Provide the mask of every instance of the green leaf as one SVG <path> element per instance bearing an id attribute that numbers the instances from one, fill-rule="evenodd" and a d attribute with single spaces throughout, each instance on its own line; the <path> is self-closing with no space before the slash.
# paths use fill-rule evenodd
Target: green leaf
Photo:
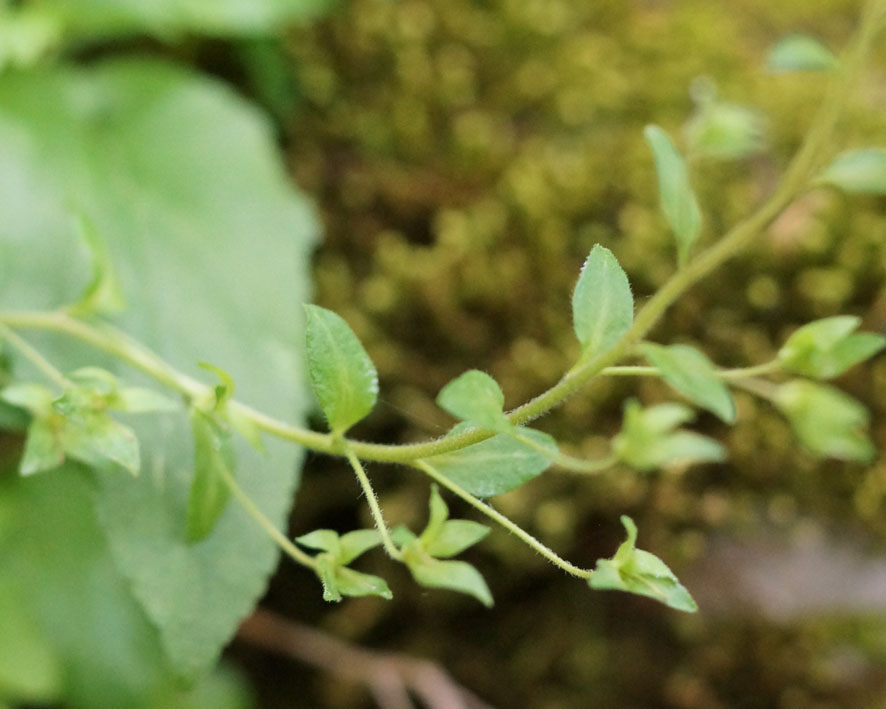
<path id="1" fill-rule="evenodd" d="M 429 555 L 436 558 L 448 558 L 456 555 L 483 539 L 491 530 L 487 526 L 471 520 L 447 520 L 441 526 L 434 538 L 423 545 Z"/>
<path id="2" fill-rule="evenodd" d="M 886 195 L 886 148 L 863 148 L 844 152 L 837 156 L 830 166 L 814 181 L 818 184 L 833 186 L 846 192 L 876 195 Z"/>
<path id="3" fill-rule="evenodd" d="M 449 515 L 448 507 L 439 492 L 438 486 L 432 483 L 429 504 L 429 518 L 426 526 L 419 538 L 421 544 L 424 548 L 437 537 Z"/>
<path id="4" fill-rule="evenodd" d="M 234 465 L 234 454 L 231 446 L 230 435 L 209 415 L 199 410 L 193 410 L 191 414 L 192 433 L 194 440 L 194 476 L 187 505 L 186 528 L 185 537 L 190 542 L 198 542 L 208 536 L 215 527 L 230 498 L 230 490 L 224 478 L 233 477 Z"/>
<path id="5" fill-rule="evenodd" d="M 374 548 L 381 545 L 382 541 L 380 533 L 375 529 L 362 529 L 352 531 L 345 534 L 340 538 L 340 551 L 338 557 L 341 564 L 346 565 L 370 549 Z"/>
<path id="6" fill-rule="evenodd" d="M 426 458 L 426 462 L 449 479 L 472 494 L 484 498 L 502 494 L 518 487 L 539 475 L 551 465 L 551 458 L 530 448 L 506 435 L 499 435 L 455 452 Z M 521 433 L 556 456 L 557 450 L 556 442 L 547 434 L 529 429 L 520 429 Z"/>
<path id="7" fill-rule="evenodd" d="M 374 365 L 357 337 L 344 320 L 334 312 L 315 305 L 306 305 L 307 322 L 306 327 L 306 350 L 311 384 L 321 408 L 333 433 L 342 433 L 369 414 L 376 403 L 378 392 L 378 379 Z"/>
<path id="8" fill-rule="evenodd" d="M 19 470 L 21 475 L 26 476 L 55 469 L 65 461 L 65 452 L 59 433 L 58 418 L 35 418 L 28 427 L 25 446 Z"/>
<path id="9" fill-rule="evenodd" d="M 734 423 L 736 415 L 735 404 L 727 387 L 717 376 L 715 366 L 705 355 L 693 347 L 682 345 L 663 346 L 652 343 L 643 343 L 640 348 L 644 356 L 659 370 L 662 377 L 669 385 L 698 405 L 711 411 L 726 423 Z"/>
<path id="10" fill-rule="evenodd" d="M 357 597 L 375 595 L 388 600 L 392 599 L 393 595 L 385 580 L 380 577 L 364 573 L 342 566 L 337 568 L 335 572 L 335 581 L 339 592 L 344 596 Z"/>
<path id="11" fill-rule="evenodd" d="M 852 316 L 835 316 L 808 323 L 793 333 L 778 353 L 778 358 L 784 371 L 819 379 L 830 379 L 840 375 L 853 366 L 871 357 L 886 346 L 886 336 L 873 333 L 862 333 L 852 334 L 861 322 L 859 318 Z"/>
<path id="12" fill-rule="evenodd" d="M 221 382 L 213 388 L 214 397 L 213 408 L 220 410 L 224 408 L 230 398 L 234 397 L 235 387 L 233 379 L 230 374 L 221 368 L 207 362 L 199 362 L 198 365 L 203 369 L 216 375 Z"/>
<path id="13" fill-rule="evenodd" d="M 303 314 L 296 304 L 309 299 L 309 252 L 318 224 L 306 200 L 297 194 L 280 163 L 273 131 L 262 115 L 222 84 L 163 62 L 149 59 L 98 61 L 82 66 L 48 67 L 34 73 L 9 72 L 0 76 L 0 213 L 0 299 L 3 309 L 55 310 L 76 301 L 91 276 L 89 257 L 70 234 L 71 211 L 85 214 L 103 236 L 127 299 L 128 309 L 114 317 L 113 324 L 193 378 L 201 377 L 198 361 L 221 361 L 237 383 L 238 395 L 267 414 L 296 423 L 304 422 L 310 404 L 303 359 Z M 101 548 L 111 556 L 160 635 L 170 665 L 190 680 L 210 667 L 263 592 L 280 555 L 274 543 L 240 507 L 229 506 L 212 534 L 197 545 L 186 542 L 184 519 L 193 471 L 193 444 L 186 410 L 182 407 L 168 415 L 140 417 L 131 424 L 140 440 L 145 473 L 137 478 L 96 472 L 95 506 L 109 543 Z M 270 439 L 264 456 L 239 439 L 233 441 L 242 475 L 240 485 L 272 523 L 282 528 L 290 507 L 303 454 L 297 447 Z M 128 384 L 146 387 L 148 379 L 131 379 L 131 370 L 64 335 L 47 335 L 40 340 L 42 353 L 64 372 L 89 361 L 118 375 L 125 372 Z M 85 706 L 138 706 L 124 699 Z M 148 13 L 155 3 L 138 3 Z"/>
<path id="14" fill-rule="evenodd" d="M 73 315 L 81 316 L 119 312 L 125 308 L 125 298 L 119 279 L 116 274 L 104 239 L 87 217 L 81 214 L 77 220 L 78 231 L 82 240 L 87 247 L 91 258 L 93 275 L 82 296 L 69 310 Z"/>
<path id="15" fill-rule="evenodd" d="M 512 426 L 503 412 L 504 395 L 496 381 L 486 373 L 478 370 L 469 370 L 447 384 L 440 392 L 437 398 L 438 405 L 454 416 L 483 429 L 500 432 L 507 432 Z"/>
<path id="16" fill-rule="evenodd" d="M 613 558 L 598 560 L 596 568 L 589 580 L 590 587 L 596 590 L 620 590 L 652 598 L 674 609 L 689 612 L 697 612 L 697 605 L 689 593 L 679 582 L 676 576 L 659 558 L 648 552 L 636 549 L 637 528 L 631 518 L 622 515 L 621 520 L 628 534 L 628 539 L 621 544 Z"/>
<path id="17" fill-rule="evenodd" d="M 757 153 L 765 146 L 765 123 L 758 111 L 747 107 L 714 100 L 701 102 L 695 113 L 684 129 L 691 155 L 717 160 L 737 160 Z"/>
<path id="18" fill-rule="evenodd" d="M 675 462 L 719 462 L 726 459 L 725 449 L 716 441 L 696 433 L 685 431 L 673 431 L 677 426 L 694 418 L 692 410 L 679 404 L 663 403 L 644 410 L 636 400 L 630 400 L 626 403 L 622 431 L 613 439 L 612 448 L 618 459 L 641 471 L 651 470 Z"/>
<path id="19" fill-rule="evenodd" d="M 393 596 L 385 580 L 380 577 L 356 571 L 346 567 L 341 559 L 335 557 L 341 554 L 341 548 L 338 543 L 338 534 L 329 530 L 318 530 L 296 540 L 306 546 L 318 548 L 315 544 L 329 545 L 336 547 L 336 551 L 321 553 L 315 557 L 315 571 L 323 587 L 323 599 L 329 602 L 340 602 L 343 596 L 360 596 L 375 595 L 390 600 Z M 357 546 L 363 546 L 368 539 L 367 535 L 361 535 L 363 538 Z M 354 538 L 349 542 L 345 542 L 342 546 L 355 546 Z M 374 531 L 375 530 L 358 530 L 358 533 Z M 371 547 L 365 546 L 363 551 Z M 343 540 L 349 535 L 344 535 Z M 353 556 L 358 556 L 362 551 Z"/>
<path id="20" fill-rule="evenodd" d="M 0 398 L 12 405 L 25 410 L 36 417 L 47 417 L 53 410 L 53 401 L 55 397 L 49 389 L 42 385 L 25 382 L 8 385 L 0 393 Z"/>
<path id="21" fill-rule="evenodd" d="M 865 431 L 869 422 L 869 413 L 861 403 L 836 388 L 802 380 L 785 383 L 777 390 L 774 403 L 788 419 L 801 442 L 815 456 L 824 458 L 830 457 L 869 463 L 878 453 Z"/>
<path id="22" fill-rule="evenodd" d="M 572 299 L 574 329 L 582 348 L 582 362 L 612 347 L 630 327 L 633 320 L 633 298 L 627 277 L 612 252 L 598 244 L 593 247 L 582 268 Z"/>
<path id="23" fill-rule="evenodd" d="M 340 548 L 339 536 L 336 531 L 328 529 L 319 529 L 298 537 L 294 540 L 303 546 L 327 552 L 336 560 L 340 554 Z"/>
<path id="24" fill-rule="evenodd" d="M 486 583 L 481 574 L 470 564 L 460 561 L 442 561 L 431 557 L 418 545 L 406 545 L 403 550 L 404 560 L 415 581 L 424 587 L 440 588 L 452 590 L 470 595 L 489 608 L 493 605 L 493 599 Z"/>
<path id="25" fill-rule="evenodd" d="M 836 57 L 827 47 L 817 40 L 806 35 L 795 34 L 784 37 L 771 48 L 766 60 L 767 70 L 774 72 L 809 71 L 822 71 L 834 68 L 838 62 Z"/>
<path id="26" fill-rule="evenodd" d="M 701 230 L 701 213 L 694 193 L 690 184 L 686 163 L 677 151 L 666 132 L 656 125 L 648 125 L 643 132 L 653 153 L 659 185 L 661 209 L 677 241 L 678 260 L 681 265 L 687 260 L 690 250 Z"/>
<path id="27" fill-rule="evenodd" d="M 79 414 L 72 414 L 64 417 L 58 435 L 66 455 L 72 458 L 99 468 L 115 472 L 121 468 L 134 476 L 138 474 L 142 465 L 138 440 L 132 429 L 115 421 L 108 415 L 102 412 L 85 411 Z"/>

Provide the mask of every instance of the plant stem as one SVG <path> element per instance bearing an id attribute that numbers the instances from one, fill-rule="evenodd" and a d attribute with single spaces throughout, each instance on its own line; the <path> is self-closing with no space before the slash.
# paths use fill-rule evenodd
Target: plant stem
<path id="1" fill-rule="evenodd" d="M 222 467 L 221 474 L 223 481 L 239 504 L 262 528 L 276 543 L 283 552 L 296 562 L 304 566 L 314 569 L 315 563 L 312 557 L 298 548 L 283 534 L 274 525 L 255 504 L 252 500 L 237 484 L 230 472 Z"/>
<path id="2" fill-rule="evenodd" d="M 366 473 L 359 459 L 354 455 L 353 451 L 346 447 L 345 455 L 354 471 L 363 490 L 377 529 L 381 535 L 383 546 L 388 555 L 398 561 L 402 560 L 402 554 L 393 542 L 383 516 L 376 494 Z"/>
<path id="3" fill-rule="evenodd" d="M 610 455 L 597 459 L 583 459 L 546 448 L 527 436 L 519 434 L 519 429 L 511 436 L 516 440 L 551 460 L 557 466 L 573 472 L 585 474 L 594 474 L 602 472 L 610 468 L 618 462 L 618 457 Z"/>
<path id="4" fill-rule="evenodd" d="M 424 460 L 415 460 L 414 466 L 426 473 L 431 478 L 516 536 L 563 571 L 577 577 L 587 579 L 592 575 L 593 571 L 588 569 L 583 569 L 562 558 L 552 550 L 508 518 L 461 487 L 441 473 Z"/>
<path id="5" fill-rule="evenodd" d="M 72 383 L 39 352 L 25 340 L 18 335 L 8 326 L 0 322 L 0 337 L 6 340 L 49 379 L 63 389 L 72 386 Z"/>

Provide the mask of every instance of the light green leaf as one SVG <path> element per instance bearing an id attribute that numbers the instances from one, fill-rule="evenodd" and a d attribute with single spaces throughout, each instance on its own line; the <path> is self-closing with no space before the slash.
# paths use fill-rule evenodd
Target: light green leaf
<path id="1" fill-rule="evenodd" d="M 338 558 L 341 564 L 346 565 L 370 549 L 374 548 L 381 545 L 382 541 L 380 533 L 375 529 L 362 529 L 352 531 L 345 534 L 340 538 L 340 550 Z"/>
<path id="2" fill-rule="evenodd" d="M 551 458 L 522 444 L 509 436 L 499 435 L 455 452 L 426 458 L 426 462 L 459 486 L 479 497 L 490 497 L 510 491 L 539 475 L 551 465 Z M 533 440 L 556 456 L 557 450 L 556 442 L 547 434 L 529 429 L 521 430 L 521 434 Z"/>
<path id="3" fill-rule="evenodd" d="M 783 385 L 777 390 L 774 403 L 788 419 L 801 442 L 813 454 L 821 458 L 829 457 L 864 462 L 868 462 L 876 458 L 877 452 L 866 432 L 870 417 L 866 408 L 859 402 L 836 388 L 803 380 L 794 380 Z"/>
<path id="4" fill-rule="evenodd" d="M 886 336 L 873 333 L 862 333 L 852 334 L 860 323 L 860 318 L 852 316 L 835 316 L 808 323 L 793 333 L 778 353 L 778 358 L 784 371 L 819 379 L 830 379 L 840 375 L 853 366 L 869 358 L 886 347 Z"/>
<path id="5" fill-rule="evenodd" d="M 335 581 L 339 592 L 344 596 L 357 597 L 375 595 L 388 600 L 392 599 L 393 595 L 385 580 L 381 577 L 364 573 L 343 566 L 337 568 L 335 572 Z"/>
<path id="6" fill-rule="evenodd" d="M 133 475 L 138 475 L 141 465 L 141 458 L 138 440 L 132 429 L 115 421 L 105 413 L 85 411 L 65 416 L 58 431 L 58 435 L 66 456 L 104 470 L 115 472 L 121 468 Z"/>
<path id="7" fill-rule="evenodd" d="M 339 590 L 336 575 L 339 565 L 332 554 L 326 553 L 317 555 L 314 559 L 315 565 L 315 571 L 321 583 L 323 590 L 323 600 L 329 602 L 340 602 L 343 596 Z"/>
<path id="8" fill-rule="evenodd" d="M 182 408 L 181 403 L 152 389 L 141 387 L 122 387 L 109 402 L 109 407 L 116 410 L 129 413 L 148 413 L 177 411 Z"/>
<path id="9" fill-rule="evenodd" d="M 214 374 L 218 377 L 220 383 L 213 388 L 214 398 L 213 407 L 217 410 L 222 410 L 230 399 L 234 396 L 235 390 L 235 386 L 234 381 L 230 374 L 221 368 L 208 362 L 199 362 L 198 365 L 203 369 Z"/>
<path id="10" fill-rule="evenodd" d="M 8 385 L 0 393 L 0 398 L 13 406 L 23 409 L 36 417 L 47 417 L 52 411 L 55 397 L 49 389 L 42 385 L 25 382 Z"/>
<path id="11" fill-rule="evenodd" d="M 486 583 L 481 574 L 470 564 L 460 561 L 443 561 L 430 557 L 419 545 L 407 545 L 403 550 L 404 560 L 415 581 L 423 586 L 453 590 L 470 595 L 488 607 L 493 606 L 493 599 Z"/>
<path id="12" fill-rule="evenodd" d="M 65 452 L 58 430 L 59 424 L 57 418 L 35 418 L 28 427 L 25 446 L 19 470 L 21 475 L 26 476 L 55 469 L 65 461 Z"/>
<path id="13" fill-rule="evenodd" d="M 54 310 L 76 301 L 91 276 L 89 259 L 70 233 L 71 210 L 87 215 L 104 238 L 129 305 L 113 324 L 190 376 L 200 378 L 199 361 L 221 361 L 237 383 L 238 396 L 269 415 L 297 423 L 303 422 L 309 405 L 303 359 L 303 313 L 294 305 L 309 298 L 307 254 L 317 233 L 314 213 L 293 188 L 279 161 L 273 131 L 262 116 L 227 87 L 165 62 L 134 58 L 45 69 L 37 73 L 10 72 L 0 76 L 0 214 L 0 301 L 4 309 Z M 105 546 L 159 633 L 171 667 L 191 679 L 211 666 L 262 593 L 279 556 L 275 545 L 243 510 L 229 505 L 212 534 L 197 545 L 185 541 L 185 512 L 192 477 L 193 447 L 187 414 L 182 406 L 175 413 L 140 418 L 132 424 L 140 440 L 145 474 L 136 477 L 96 473 L 94 503 L 110 544 Z M 284 526 L 303 454 L 297 447 L 269 440 L 262 456 L 238 438 L 234 442 L 239 467 L 249 471 L 238 483 L 275 526 Z M 62 335 L 47 335 L 40 343 L 43 354 L 64 372 L 89 361 L 120 376 L 120 364 Z M 86 706 L 138 706 L 123 700 Z M 145 387 L 148 379 L 134 380 L 126 369 L 127 384 Z M 138 3 L 150 13 L 155 3 Z"/>
<path id="14" fill-rule="evenodd" d="M 192 434 L 194 439 L 194 474 L 187 505 L 186 528 L 185 537 L 190 543 L 201 541 L 213 531 L 230 498 L 230 490 L 224 478 L 234 475 L 234 456 L 229 433 L 225 430 L 208 414 L 199 410 L 192 410 L 191 415 Z"/>
<path id="15" fill-rule="evenodd" d="M 333 433 L 341 434 L 370 413 L 376 402 L 378 394 L 378 380 L 375 367 L 356 335 L 342 318 L 330 310 L 314 305 L 306 305 L 307 322 L 306 327 L 306 350 L 311 384 L 321 408 Z"/>
<path id="16" fill-rule="evenodd" d="M 612 252 L 598 244 L 593 247 L 582 268 L 572 299 L 574 329 L 582 348 L 581 361 L 585 361 L 613 346 L 630 327 L 633 320 L 633 298 L 627 277 Z"/>
<path id="17" fill-rule="evenodd" d="M 814 181 L 818 184 L 829 185 L 850 193 L 858 193 L 876 195 L 886 195 L 886 148 L 863 148 L 844 152 L 837 156 L 827 169 Z"/>
<path id="18" fill-rule="evenodd" d="M 432 483 L 429 504 L 429 518 L 426 526 L 419 538 L 421 544 L 424 548 L 437 537 L 443 525 L 448 518 L 449 512 L 448 507 L 439 492 L 438 486 Z"/>
<path id="19" fill-rule="evenodd" d="M 679 264 L 683 264 L 687 260 L 690 250 L 701 230 L 701 212 L 689 181 L 688 169 L 684 160 L 677 151 L 666 132 L 656 125 L 648 125 L 643 132 L 653 154 L 658 178 L 661 209 L 676 238 Z"/>
<path id="20" fill-rule="evenodd" d="M 310 548 L 328 552 L 332 557 L 337 559 L 340 553 L 340 545 L 339 536 L 336 531 L 329 529 L 319 529 L 298 537 L 294 540 L 303 546 Z"/>
<path id="21" fill-rule="evenodd" d="M 717 160 L 733 160 L 740 159 L 759 152 L 765 145 L 765 123 L 758 111 L 747 107 L 724 102 L 715 99 L 700 103 L 695 113 L 684 129 L 691 155 Z"/>
<path id="22" fill-rule="evenodd" d="M 693 347 L 682 345 L 663 346 L 652 343 L 643 343 L 640 348 L 644 356 L 659 370 L 662 377 L 669 385 L 698 405 L 711 411 L 728 424 L 734 422 L 736 415 L 735 404 L 727 387 L 717 376 L 715 366 L 705 355 Z"/>
<path id="23" fill-rule="evenodd" d="M 766 60 L 767 70 L 774 72 L 807 71 L 820 71 L 832 69 L 838 64 L 837 58 L 827 47 L 817 40 L 806 35 L 795 34 L 784 37 L 771 48 Z"/>
<path id="24" fill-rule="evenodd" d="M 696 433 L 685 431 L 673 431 L 677 426 L 694 418 L 692 410 L 679 404 L 665 403 L 643 409 L 635 399 L 626 402 L 624 420 L 621 432 L 613 438 L 612 448 L 618 459 L 641 471 L 651 470 L 675 462 L 720 462 L 726 458 L 725 449 L 716 441 Z"/>
<path id="25" fill-rule="evenodd" d="M 105 241 L 95 227 L 86 216 L 81 214 L 77 220 L 78 231 L 83 242 L 87 247 L 91 258 L 93 275 L 82 296 L 68 311 L 78 316 L 100 315 L 118 312 L 124 309 L 126 305 L 122 287 L 114 269 Z"/>
<path id="26" fill-rule="evenodd" d="M 688 591 L 683 587 L 670 569 L 656 556 L 648 552 L 636 549 L 637 528 L 629 517 L 622 515 L 621 520 L 628 533 L 628 539 L 622 543 L 613 558 L 598 560 L 596 568 L 589 580 L 590 587 L 597 590 L 620 590 L 652 598 L 674 609 L 689 612 L 697 612 L 697 606 Z"/>
<path id="27" fill-rule="evenodd" d="M 483 539 L 491 530 L 487 526 L 471 520 L 447 520 L 442 525 L 435 537 L 428 542 L 423 542 L 423 546 L 429 555 L 436 558 L 448 558 L 456 555 Z"/>
<path id="28" fill-rule="evenodd" d="M 503 412 L 504 396 L 497 382 L 486 373 L 478 370 L 469 370 L 450 382 L 440 392 L 436 400 L 439 406 L 456 417 L 483 429 L 501 432 L 509 431 L 512 426 Z"/>

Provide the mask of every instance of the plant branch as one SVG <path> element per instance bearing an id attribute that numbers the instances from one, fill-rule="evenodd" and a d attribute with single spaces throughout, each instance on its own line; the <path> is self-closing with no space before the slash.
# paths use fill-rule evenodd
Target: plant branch
<path id="1" fill-rule="evenodd" d="M 9 327 L 0 322 L 0 338 L 5 339 L 49 379 L 54 383 L 64 389 L 72 386 L 71 382 L 38 351 L 25 340 L 18 335 Z"/>
<path id="2" fill-rule="evenodd" d="M 479 499 L 448 478 L 427 462 L 422 460 L 418 460 L 414 462 L 415 467 L 425 472 L 428 476 L 519 538 L 525 543 L 553 564 L 567 573 L 577 577 L 587 579 L 594 571 L 580 568 L 562 557 L 501 513 Z"/>
<path id="3" fill-rule="evenodd" d="M 398 561 L 402 560 L 402 554 L 393 542 L 383 516 L 376 494 L 366 473 L 360 461 L 351 450 L 346 447 L 345 452 L 346 457 L 352 467 L 365 495 L 376 526 L 381 536 L 384 549 L 390 557 Z"/>

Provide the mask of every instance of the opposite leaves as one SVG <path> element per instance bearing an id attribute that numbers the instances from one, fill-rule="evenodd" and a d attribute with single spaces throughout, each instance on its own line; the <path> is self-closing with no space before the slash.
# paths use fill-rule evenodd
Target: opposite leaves
<path id="1" fill-rule="evenodd" d="M 687 260 L 690 249 L 701 231 L 701 213 L 694 193 L 689 182 L 688 170 L 685 162 L 672 143 L 667 133 L 657 126 L 651 125 L 646 127 L 644 134 L 653 153 L 658 178 L 661 209 L 676 238 L 678 251 L 678 260 L 681 265 Z"/>
<path id="2" fill-rule="evenodd" d="M 778 353 L 778 360 L 785 371 L 818 379 L 831 379 L 840 375 L 853 366 L 871 357 L 886 346 L 886 337 L 873 333 L 854 333 L 860 323 L 860 318 L 852 316 L 835 316 L 816 321 L 803 326 L 793 333 Z"/>
<path id="3" fill-rule="evenodd" d="M 344 320 L 334 312 L 315 305 L 306 305 L 306 352 L 310 378 L 314 392 L 333 434 L 341 434 L 369 414 L 376 402 L 378 393 L 378 381 L 376 369 L 356 335 Z"/>
<path id="4" fill-rule="evenodd" d="M 345 596 L 356 597 L 374 595 L 390 600 L 393 596 L 385 580 L 380 577 L 355 571 L 346 566 L 367 551 L 381 544 L 381 536 L 377 530 L 358 530 L 347 533 L 340 537 L 337 532 L 327 529 L 320 529 L 297 538 L 296 541 L 303 546 L 321 551 L 314 559 L 316 573 L 323 586 L 323 597 L 325 601 L 339 602 Z"/>
<path id="5" fill-rule="evenodd" d="M 628 533 L 628 539 L 620 545 L 615 555 L 610 559 L 598 560 L 596 568 L 589 580 L 590 587 L 597 590 L 620 590 L 652 598 L 674 609 L 689 612 L 697 612 L 697 606 L 693 598 L 669 568 L 657 557 L 650 553 L 636 548 L 637 528 L 631 518 L 622 515 L 621 520 Z"/>
<path id="6" fill-rule="evenodd" d="M 613 346 L 630 327 L 633 320 L 633 298 L 627 276 L 610 250 L 595 244 L 582 269 L 572 299 L 574 329 L 582 348 L 580 364 Z"/>

